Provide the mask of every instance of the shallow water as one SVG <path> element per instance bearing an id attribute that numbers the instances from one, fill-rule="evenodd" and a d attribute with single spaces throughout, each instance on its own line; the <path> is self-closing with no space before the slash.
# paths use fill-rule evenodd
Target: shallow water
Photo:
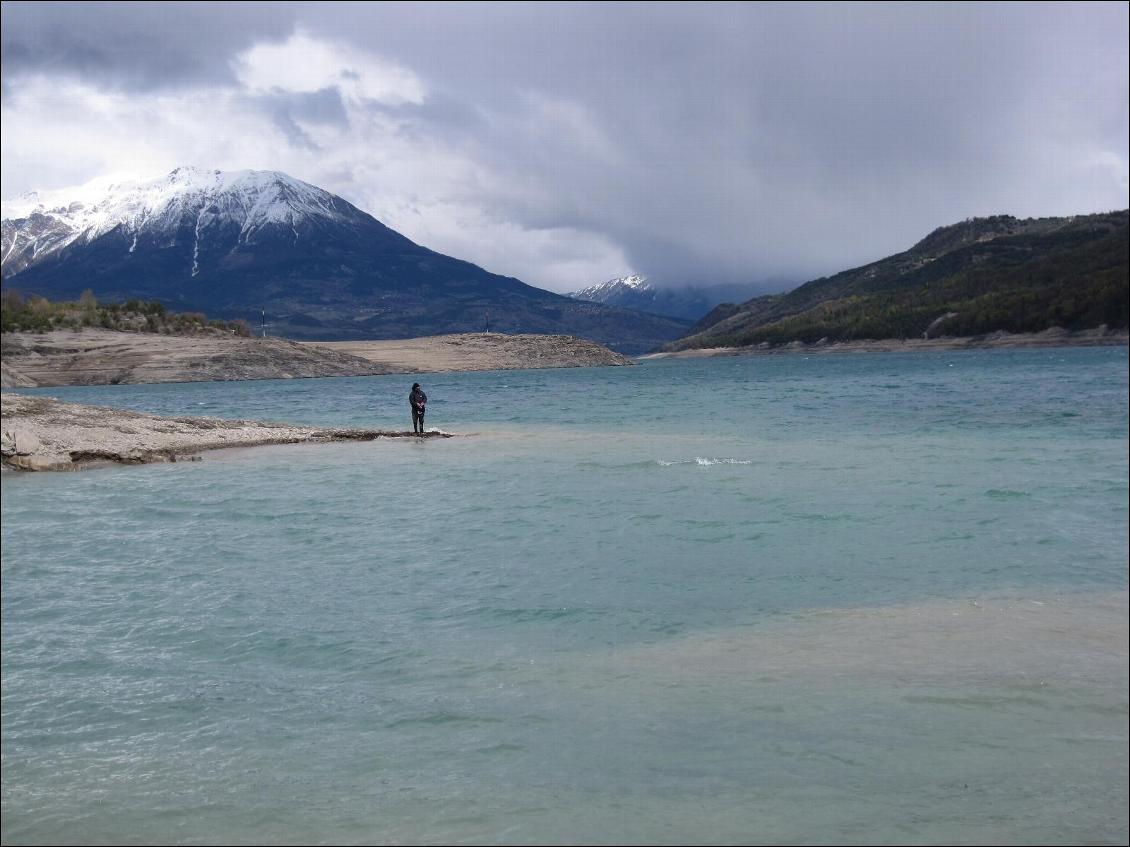
<path id="1" fill-rule="evenodd" d="M 1109 349 L 666 360 L 628 368 L 425 375 L 430 425 L 470 436 L 441 441 L 279 447 L 205 454 L 204 462 L 3 478 L 3 842 L 750 843 L 1124 843 L 1127 836 L 1127 349 Z M 61 398 L 155 412 L 407 428 L 409 376 L 41 390 Z"/>

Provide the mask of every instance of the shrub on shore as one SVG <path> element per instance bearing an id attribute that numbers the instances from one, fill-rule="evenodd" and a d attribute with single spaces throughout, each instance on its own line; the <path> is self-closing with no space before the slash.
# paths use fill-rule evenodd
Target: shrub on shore
<path id="1" fill-rule="evenodd" d="M 246 338 L 252 334 L 245 320 L 226 321 L 208 318 L 200 312 L 170 313 L 161 302 L 131 299 L 121 303 L 100 304 L 89 289 L 83 292 L 79 300 L 53 302 L 37 295 L 26 297 L 14 289 L 6 289 L 0 296 L 0 332 L 45 332 L 58 329 L 78 331 L 88 327 L 121 331 L 176 335 L 233 335 Z"/>

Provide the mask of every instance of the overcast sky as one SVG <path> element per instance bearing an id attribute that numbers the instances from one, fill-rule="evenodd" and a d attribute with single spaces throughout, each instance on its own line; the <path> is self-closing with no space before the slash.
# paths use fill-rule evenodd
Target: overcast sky
<path id="1" fill-rule="evenodd" d="M 937 226 L 987 214 L 1066 215 L 1128 207 L 1128 4 L 822 4 L 264 3 L 2 3 L 2 195 L 74 186 L 109 173 L 152 178 L 183 164 L 213 169 L 278 169 L 339 194 L 421 245 L 562 292 L 632 272 L 671 285 L 770 280 L 767 290 L 845 269 L 906 249 Z"/>

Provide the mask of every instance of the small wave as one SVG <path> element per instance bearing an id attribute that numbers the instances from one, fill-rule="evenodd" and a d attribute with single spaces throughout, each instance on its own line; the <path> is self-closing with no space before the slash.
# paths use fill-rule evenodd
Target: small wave
<path id="1" fill-rule="evenodd" d="M 585 460 L 577 463 L 577 467 L 582 469 L 611 470 L 618 471 L 649 467 L 655 464 L 649 460 L 620 463 Z M 660 464 L 666 464 L 661 461 Z"/>
<path id="2" fill-rule="evenodd" d="M 685 464 L 694 464 L 704 467 L 723 464 L 730 465 L 751 465 L 753 462 L 749 460 L 730 458 L 712 458 L 696 457 L 691 459 L 667 461 L 665 460 L 657 460 L 657 464 L 664 467 Z"/>
<path id="3" fill-rule="evenodd" d="M 1007 489 L 990 489 L 985 492 L 986 496 L 997 499 L 1003 499 L 1026 498 L 1031 495 L 1025 492 Z"/>
<path id="4" fill-rule="evenodd" d="M 605 613 L 601 610 L 573 607 L 532 607 L 528 608 L 490 607 L 480 606 L 463 613 L 476 617 L 481 617 L 509 623 L 540 623 L 601 617 Z"/>
<path id="5" fill-rule="evenodd" d="M 445 711 L 440 711 L 432 713 L 402 718 L 387 723 L 388 728 L 398 728 L 416 725 L 421 726 L 439 726 L 455 724 L 470 725 L 484 725 L 500 723 L 500 719 L 492 717 L 472 715 L 461 713 Z"/>

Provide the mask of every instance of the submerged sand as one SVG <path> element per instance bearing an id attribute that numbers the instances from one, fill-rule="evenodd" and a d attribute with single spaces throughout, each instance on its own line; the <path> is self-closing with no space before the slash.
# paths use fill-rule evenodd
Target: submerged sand
<path id="1" fill-rule="evenodd" d="M 446 433 L 433 430 L 420 437 L 406 431 L 313 427 L 279 423 L 199 417 L 162 417 L 118 409 L 62 402 L 54 399 L 6 393 L 0 399 L 0 458 L 5 469 L 46 471 L 78 469 L 103 464 L 137 464 L 194 460 L 204 451 L 233 447 L 391 438 L 451 437 Z"/>
<path id="2" fill-rule="evenodd" d="M 1128 651 L 1128 594 L 1125 590 L 1094 591 L 1036 588 L 1023 591 L 991 593 L 886 606 L 802 610 L 765 619 L 758 625 L 696 633 L 655 644 L 627 648 L 589 659 L 603 662 L 612 674 L 630 667 L 634 673 L 661 672 L 666 681 L 679 680 L 687 684 L 710 679 L 780 680 L 800 677 L 829 683 L 892 680 L 899 684 L 930 683 L 954 687 L 968 683 L 1042 686 L 1051 681 L 1126 691 Z"/>

